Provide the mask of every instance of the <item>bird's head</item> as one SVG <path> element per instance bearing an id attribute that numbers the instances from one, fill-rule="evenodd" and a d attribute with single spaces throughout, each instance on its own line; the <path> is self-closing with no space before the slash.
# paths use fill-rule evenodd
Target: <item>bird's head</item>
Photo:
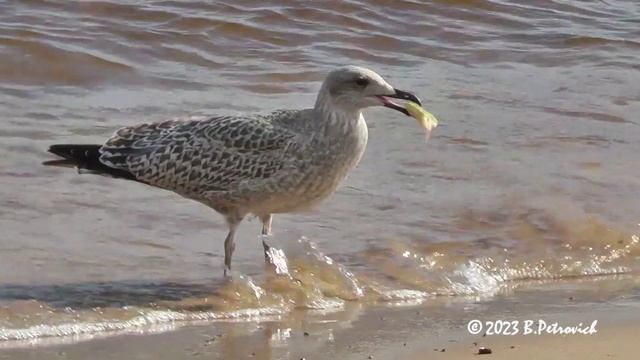
<path id="1" fill-rule="evenodd" d="M 326 78 L 321 89 L 316 106 L 322 106 L 325 102 L 329 101 L 332 106 L 340 108 L 346 111 L 359 111 L 367 107 L 382 106 L 390 108 L 401 112 L 408 116 L 410 116 L 406 109 L 401 105 L 392 100 L 397 99 L 414 102 L 421 105 L 420 100 L 414 95 L 408 92 L 396 89 L 385 81 L 382 77 L 373 71 L 362 67 L 352 66 L 348 66 L 331 71 Z"/>

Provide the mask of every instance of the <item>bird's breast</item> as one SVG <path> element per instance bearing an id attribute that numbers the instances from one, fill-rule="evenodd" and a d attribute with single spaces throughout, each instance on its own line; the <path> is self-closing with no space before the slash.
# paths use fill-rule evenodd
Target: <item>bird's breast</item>
<path id="1" fill-rule="evenodd" d="M 360 118 L 356 125 L 338 136 L 334 135 L 327 139 L 323 139 L 316 148 L 310 150 L 308 157 L 309 162 L 305 165 L 307 168 L 300 177 L 294 191 L 294 196 L 288 196 L 292 201 L 288 205 L 292 208 L 285 211 L 303 210 L 315 205 L 332 194 L 346 177 L 349 171 L 355 167 L 363 156 L 366 147 L 368 136 L 368 130 L 364 119 Z"/>
<path id="2" fill-rule="evenodd" d="M 365 120 L 361 117 L 357 120 L 341 129 L 334 127 L 324 131 L 317 131 L 300 150 L 288 155 L 292 160 L 278 176 L 264 186 L 257 188 L 259 193 L 250 190 L 242 194 L 246 201 L 243 207 L 254 214 L 283 213 L 308 210 L 335 192 L 350 170 L 355 167 L 363 155 L 367 144 L 368 132 Z"/>

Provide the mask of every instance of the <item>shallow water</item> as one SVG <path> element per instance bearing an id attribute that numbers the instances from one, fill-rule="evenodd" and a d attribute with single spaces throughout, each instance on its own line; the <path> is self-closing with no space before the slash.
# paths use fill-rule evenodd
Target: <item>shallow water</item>
<path id="1" fill-rule="evenodd" d="M 254 1 L 203 2 L 167 1 L 72 2 L 31 0 L 0 3 L 0 204 L 0 339 L 11 340 L 116 332 L 178 322 L 281 317 L 297 309 L 332 310 L 354 302 L 416 304 L 440 296 L 492 297 L 537 280 L 587 278 L 624 273 L 634 277 L 639 269 L 638 208 L 640 133 L 640 5 L 635 1 L 431 1 L 337 1 L 313 3 L 289 0 L 273 6 Z M 272 243 L 285 252 L 289 275 L 277 276 L 263 265 L 257 220 L 246 222 L 238 234 L 233 282 L 222 280 L 222 243 L 226 230 L 222 219 L 211 210 L 164 191 L 137 184 L 41 166 L 49 143 L 100 142 L 120 126 L 184 115 L 236 113 L 311 106 L 323 76 L 331 67 L 355 63 L 377 70 L 394 86 L 417 93 L 442 122 L 427 145 L 415 121 L 381 108 L 365 112 L 371 135 L 366 156 L 341 189 L 313 213 L 276 216 Z"/>

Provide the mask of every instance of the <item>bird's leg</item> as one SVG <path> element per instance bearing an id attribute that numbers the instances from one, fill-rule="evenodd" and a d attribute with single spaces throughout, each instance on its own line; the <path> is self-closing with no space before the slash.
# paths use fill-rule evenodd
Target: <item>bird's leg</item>
<path id="1" fill-rule="evenodd" d="M 273 215 L 269 214 L 268 215 L 260 216 L 260 219 L 262 223 L 262 230 L 261 234 L 264 235 L 271 235 L 272 216 Z"/>
<path id="2" fill-rule="evenodd" d="M 270 247 L 266 242 L 266 239 L 271 233 L 272 217 L 271 213 L 266 215 L 260 216 L 260 219 L 262 223 L 262 229 L 261 234 L 262 242 L 264 250 L 265 260 L 268 263 L 270 263 L 269 255 L 268 254 Z"/>
<path id="3" fill-rule="evenodd" d="M 225 248 L 225 260 L 224 258 L 225 265 L 224 272 L 224 276 L 227 276 L 231 269 L 231 261 L 233 252 L 235 248 L 234 237 L 236 228 L 231 228 L 225 240 L 224 246 Z"/>
<path id="4" fill-rule="evenodd" d="M 286 257 L 284 251 L 268 245 L 266 240 L 271 234 L 272 214 L 268 214 L 266 215 L 259 216 L 263 225 L 261 235 L 264 251 L 265 262 L 268 267 L 272 267 L 276 274 L 290 276 Z"/>
<path id="5" fill-rule="evenodd" d="M 234 240 L 235 233 L 239 224 L 243 217 L 228 217 L 229 231 L 224 243 L 225 253 L 225 261 L 224 259 L 225 264 L 224 275 L 227 276 L 231 269 L 231 262 L 233 253 L 235 249 L 235 245 Z"/>

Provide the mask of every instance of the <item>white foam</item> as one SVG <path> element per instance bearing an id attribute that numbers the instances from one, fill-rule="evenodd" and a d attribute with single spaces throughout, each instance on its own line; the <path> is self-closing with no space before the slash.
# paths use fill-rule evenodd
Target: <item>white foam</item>
<path id="1" fill-rule="evenodd" d="M 273 308 L 254 308 L 223 312 L 180 312 L 168 310 L 152 310 L 143 312 L 138 316 L 128 320 L 120 321 L 87 322 L 69 323 L 54 325 L 37 325 L 25 328 L 14 329 L 0 328 L 0 340 L 8 341 L 23 340 L 32 340 L 50 337 L 75 337 L 86 335 L 102 334 L 115 332 L 120 333 L 154 333 L 174 330 L 177 327 L 187 325 L 195 322 L 206 321 L 261 321 L 285 314 L 287 309 Z M 0 346 L 7 345 L 11 347 L 10 343 L 0 344 Z"/>

